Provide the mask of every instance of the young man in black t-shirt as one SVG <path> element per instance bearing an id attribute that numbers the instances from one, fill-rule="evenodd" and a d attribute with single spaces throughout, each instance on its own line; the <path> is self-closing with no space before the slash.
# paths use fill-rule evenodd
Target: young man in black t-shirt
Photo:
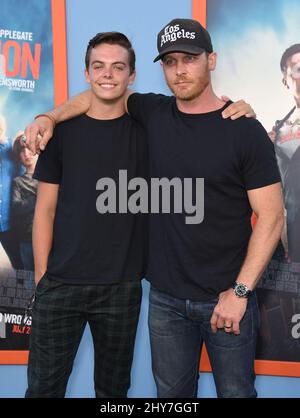
<path id="1" fill-rule="evenodd" d="M 187 224 L 184 214 L 173 213 L 153 215 L 151 221 L 149 263 L 147 277 L 151 283 L 149 310 L 149 321 L 153 371 L 159 397 L 197 397 L 198 370 L 201 346 L 205 342 L 209 356 L 219 397 L 256 397 L 254 363 L 259 317 L 254 288 L 266 266 L 280 238 L 283 222 L 283 207 L 280 179 L 273 146 L 261 124 L 253 119 L 241 118 L 235 121 L 222 118 L 222 113 L 226 106 L 214 93 L 211 82 L 211 72 L 216 68 L 216 55 L 213 50 L 209 34 L 197 21 L 186 19 L 175 19 L 163 28 L 158 36 L 158 55 L 154 61 L 161 60 L 166 81 L 175 97 L 132 94 L 127 101 L 130 115 L 140 121 L 146 129 L 149 140 L 150 168 L 151 177 L 204 179 L 204 216 L 202 222 L 196 225 Z M 252 209 L 257 217 L 255 229 L 251 231 L 251 219 Z M 193 196 L 197 193 L 194 183 Z"/>
<path id="2" fill-rule="evenodd" d="M 128 39 L 121 33 L 112 32 L 97 34 L 89 43 L 86 54 L 86 80 L 90 85 L 92 101 L 87 113 L 61 124 L 56 128 L 51 143 L 39 157 L 34 176 L 39 182 L 33 229 L 33 238 L 36 288 L 28 369 L 28 382 L 27 397 L 63 397 L 74 360 L 86 323 L 91 327 L 95 352 L 95 391 L 97 397 L 126 397 L 130 382 L 130 373 L 141 298 L 141 279 L 144 275 L 146 249 L 146 220 L 139 214 L 98 213 L 96 203 L 98 194 L 97 185 L 99 178 L 108 177 L 116 181 L 119 170 L 127 170 L 128 177 L 146 176 L 147 162 L 145 157 L 146 147 L 142 130 L 125 112 L 124 97 L 128 85 L 133 82 L 135 75 L 135 54 Z"/>
<path id="3" fill-rule="evenodd" d="M 165 40 L 173 40 L 169 27 L 180 34 L 175 40 L 185 38 L 185 42 L 176 44 L 176 56 L 169 56 L 168 69 L 175 74 L 165 73 L 175 97 L 132 94 L 127 102 L 130 115 L 140 120 L 146 128 L 149 141 L 152 177 L 185 179 L 205 178 L 205 208 L 204 221 L 200 224 L 186 224 L 184 213 L 153 215 L 151 225 L 150 250 L 150 263 L 147 277 L 152 283 L 150 298 L 150 327 L 153 369 L 159 397 L 187 397 L 196 396 L 199 358 L 203 340 L 209 348 L 216 381 L 219 396 L 255 396 L 253 366 L 255 339 L 258 320 L 254 293 L 250 299 L 240 332 L 239 323 L 246 310 L 247 299 L 237 297 L 249 295 L 246 285 L 238 287 L 234 292 L 232 288 L 244 260 L 251 231 L 250 222 L 251 208 L 247 191 L 279 182 L 272 146 L 266 139 L 264 131 L 257 122 L 244 119 L 235 122 L 223 119 L 222 115 L 252 115 L 251 110 L 246 106 L 224 105 L 213 93 L 210 83 L 210 72 L 215 66 L 215 54 L 208 50 L 203 54 L 204 49 L 199 47 L 198 32 L 203 30 L 196 21 L 178 19 L 164 29 Z M 280 228 L 280 185 L 266 187 L 263 191 L 274 204 L 276 221 L 271 213 L 266 229 L 261 226 L 266 210 L 260 206 L 261 194 L 251 193 L 251 203 L 259 216 L 257 232 L 263 231 L 263 238 L 259 233 L 253 244 L 260 243 L 259 251 L 266 246 L 262 257 L 255 261 L 255 267 L 247 265 L 250 279 L 263 269 Z M 54 118 L 58 122 L 73 115 L 82 113 L 89 105 L 89 94 L 83 94 L 51 112 L 26 129 L 26 134 L 34 149 L 43 148 L 51 135 L 52 125 L 48 118 Z M 266 241 L 266 231 L 272 235 L 269 245 Z M 36 141 L 36 133 L 44 135 L 42 141 Z M 266 174 L 261 181 L 260 176 L 266 164 Z M 228 353 L 232 353 L 231 358 L 223 357 Z M 262 153 L 261 159 L 254 160 Z M 232 336 L 232 331 L 240 336 Z"/>

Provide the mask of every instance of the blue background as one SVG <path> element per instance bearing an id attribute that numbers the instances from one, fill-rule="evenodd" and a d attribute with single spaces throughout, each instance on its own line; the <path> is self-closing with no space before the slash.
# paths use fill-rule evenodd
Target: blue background
<path id="1" fill-rule="evenodd" d="M 156 35 L 163 25 L 175 17 L 191 17 L 191 0 L 126 0 L 112 0 L 108 3 L 101 0 L 67 0 L 67 29 L 68 51 L 69 95 L 77 94 L 86 87 L 83 75 L 85 50 L 88 40 L 98 32 L 109 30 L 116 30 L 126 33 L 132 41 L 137 53 L 137 66 L 138 76 L 134 88 L 142 92 L 149 91 L 167 93 L 159 63 L 153 65 L 152 61 L 156 54 Z M 143 280 L 144 293 L 135 349 L 134 362 L 132 372 L 132 385 L 129 393 L 129 397 L 156 397 L 155 387 L 151 373 L 151 362 L 147 322 L 149 284 Z M 90 332 L 87 328 L 82 341 L 74 365 L 67 392 L 67 397 L 93 397 L 93 349 Z M 300 378 L 290 378 L 258 376 L 256 386 L 260 397 L 300 397 Z M 0 366 L 0 397 L 23 397 L 26 387 L 26 366 Z M 199 383 L 199 397 L 216 397 L 212 375 L 208 373 L 202 373 Z"/>

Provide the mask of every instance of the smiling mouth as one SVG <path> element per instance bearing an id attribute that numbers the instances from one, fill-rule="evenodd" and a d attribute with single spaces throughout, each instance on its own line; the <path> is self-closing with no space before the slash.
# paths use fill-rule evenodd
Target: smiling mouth
<path id="1" fill-rule="evenodd" d="M 102 83 L 100 84 L 99 85 L 99 86 L 105 89 L 112 89 L 117 86 L 115 85 L 117 84 Z"/>

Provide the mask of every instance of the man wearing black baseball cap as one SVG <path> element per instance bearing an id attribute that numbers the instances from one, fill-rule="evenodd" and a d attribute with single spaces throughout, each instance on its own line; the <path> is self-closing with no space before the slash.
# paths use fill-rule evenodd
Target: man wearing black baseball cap
<path id="1" fill-rule="evenodd" d="M 197 21 L 188 19 L 174 19 L 159 32 L 157 40 L 158 55 L 154 61 L 161 60 L 166 81 L 174 96 L 132 94 L 128 100 L 128 112 L 147 128 L 149 139 L 152 177 L 204 179 L 204 220 L 199 224 L 187 225 L 182 214 L 174 213 L 153 215 L 151 219 L 149 263 L 147 278 L 151 283 L 149 310 L 149 323 L 153 373 L 156 383 L 159 397 L 197 397 L 197 388 L 200 353 L 204 341 L 208 352 L 219 397 L 256 397 L 254 363 L 259 314 L 254 289 L 280 238 L 283 222 L 283 208 L 280 179 L 273 146 L 261 124 L 254 119 L 241 118 L 235 121 L 223 119 L 222 114 L 227 105 L 215 95 L 211 81 L 211 72 L 216 68 L 216 57 L 209 34 Z M 251 215 L 253 210 L 257 216 L 257 223 L 253 233 L 251 227 Z M 196 184 L 191 193 L 196 195 Z"/>
<path id="2" fill-rule="evenodd" d="M 163 28 L 158 37 L 158 56 L 155 60 L 161 59 L 165 77 L 174 96 L 132 93 L 127 101 L 128 111 L 133 118 L 141 122 L 147 131 L 149 142 L 151 177 L 167 179 L 174 178 L 195 180 L 190 195 L 195 196 L 197 179 L 204 179 L 204 221 L 186 224 L 185 213 L 156 213 L 151 218 L 148 278 L 151 283 L 149 314 L 153 369 L 159 397 L 193 397 L 197 395 L 198 368 L 201 348 L 204 341 L 209 353 L 219 397 L 255 397 L 253 364 L 258 320 L 257 305 L 253 288 L 269 259 L 281 233 L 282 209 L 280 182 L 273 147 L 261 125 L 254 119 L 240 118 L 236 121 L 223 118 L 224 111 L 235 119 L 242 115 L 254 116 L 251 108 L 242 104 L 228 106 L 214 94 L 209 73 L 215 69 L 216 59 L 208 32 L 196 21 L 189 19 L 175 19 Z M 58 121 L 85 112 L 89 105 L 88 93 L 83 93 L 66 105 L 49 113 Z M 44 118 L 25 130 L 34 148 L 40 146 L 35 134 L 46 132 L 46 143 L 51 128 Z M 251 237 L 250 219 L 253 208 L 258 215 L 257 227 Z"/>

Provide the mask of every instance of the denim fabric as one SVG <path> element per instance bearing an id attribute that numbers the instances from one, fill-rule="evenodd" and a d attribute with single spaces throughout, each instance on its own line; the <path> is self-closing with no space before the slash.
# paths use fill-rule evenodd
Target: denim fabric
<path id="1" fill-rule="evenodd" d="M 175 298 L 152 287 L 150 292 L 149 307 L 149 323 L 152 358 L 152 366 L 154 377 L 157 387 L 158 397 L 181 398 L 197 396 L 199 369 L 199 363 L 202 346 L 204 341 L 208 352 L 214 376 L 218 397 L 223 398 L 252 398 L 258 396 L 254 387 L 255 376 L 254 369 L 254 363 L 257 333 L 259 325 L 259 314 L 255 292 L 253 292 L 248 300 L 247 309 L 243 319 L 240 323 L 240 335 L 228 334 L 221 330 L 214 334 L 211 329 L 210 320 L 218 299 L 208 302 L 198 302 Z"/>

